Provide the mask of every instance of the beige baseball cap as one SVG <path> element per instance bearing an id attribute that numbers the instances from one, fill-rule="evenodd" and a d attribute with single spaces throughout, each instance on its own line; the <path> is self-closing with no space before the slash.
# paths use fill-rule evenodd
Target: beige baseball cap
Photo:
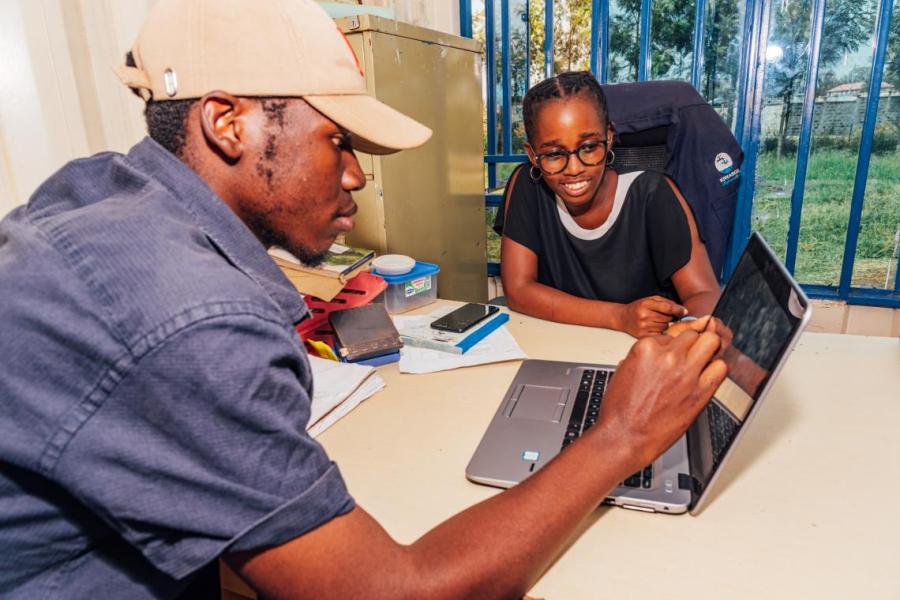
<path id="1" fill-rule="evenodd" d="M 121 66 L 116 71 L 121 81 L 147 99 L 158 101 L 198 98 L 211 91 L 220 90 L 238 96 L 266 96 L 301 97 L 323 114 L 353 134 L 355 149 L 372 154 L 384 154 L 419 146 L 430 138 L 432 130 L 368 95 L 364 74 L 348 41 L 323 9 L 314 0 L 159 0 L 152 8 L 132 50 L 136 67 Z"/>

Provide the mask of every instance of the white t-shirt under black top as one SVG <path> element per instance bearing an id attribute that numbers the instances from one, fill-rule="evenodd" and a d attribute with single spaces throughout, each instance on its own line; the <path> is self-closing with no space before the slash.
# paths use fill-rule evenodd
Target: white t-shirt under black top
<path id="1" fill-rule="evenodd" d="M 584 229 L 576 223 L 563 204 L 542 181 L 533 182 L 525 170 L 516 179 L 508 203 L 504 234 L 533 251 L 538 257 L 538 282 L 579 297 L 623 303 L 654 295 L 678 299 L 670 277 L 690 260 L 691 236 L 685 212 L 664 176 L 658 172 L 642 171 L 619 175 L 612 211 L 605 223 L 595 229 Z"/>

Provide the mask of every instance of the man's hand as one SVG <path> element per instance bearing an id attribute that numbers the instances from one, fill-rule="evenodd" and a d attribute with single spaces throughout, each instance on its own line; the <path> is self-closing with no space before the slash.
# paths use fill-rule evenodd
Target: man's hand
<path id="1" fill-rule="evenodd" d="M 727 367 L 721 359 L 712 360 L 720 346 L 720 336 L 710 331 L 700 332 L 709 319 L 694 321 L 676 337 L 664 336 L 647 337 L 636 342 L 627 356 L 618 367 L 603 401 L 603 408 L 597 429 L 615 432 L 634 457 L 633 470 L 640 469 L 660 455 L 683 433 L 710 399 L 727 374 Z"/>
<path id="2" fill-rule="evenodd" d="M 618 329 L 638 338 L 663 333 L 670 322 L 687 314 L 686 308 L 672 301 L 660 296 L 652 296 L 643 298 L 622 306 Z"/>
<path id="3" fill-rule="evenodd" d="M 733 331 L 719 318 L 708 315 L 695 320 L 674 323 L 667 328 L 665 334 L 671 337 L 677 337 L 684 331 L 691 330 L 701 333 L 705 331 L 711 332 L 717 334 L 720 339 L 720 346 L 715 358 L 722 358 L 726 356 L 729 349 L 732 345 Z"/>
<path id="4" fill-rule="evenodd" d="M 664 333 L 674 339 L 684 331 L 691 330 L 701 333 L 707 330 L 721 335 L 721 332 L 715 329 L 715 323 L 710 323 L 711 317 L 708 315 L 703 317 L 686 321 L 680 321 L 671 323 Z"/>

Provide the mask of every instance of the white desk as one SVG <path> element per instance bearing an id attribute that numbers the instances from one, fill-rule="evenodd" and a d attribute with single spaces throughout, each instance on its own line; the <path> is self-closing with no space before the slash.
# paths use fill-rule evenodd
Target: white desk
<path id="1" fill-rule="evenodd" d="M 900 493 L 900 341 L 892 338 L 870 338 L 832 334 L 805 334 L 732 460 L 709 506 L 699 517 L 649 514 L 604 506 L 595 511 L 571 545 L 529 593 L 550 600 L 588 598 L 636 598 L 651 592 L 667 598 L 900 598 L 900 515 L 895 502 Z M 388 385 L 319 438 L 341 469 L 353 496 L 398 540 L 409 543 L 443 519 L 499 491 L 467 482 L 463 470 L 520 363 L 510 362 L 426 375 L 400 375 L 396 364 L 379 368 Z M 555 324 L 512 313 L 509 327 L 521 346 L 533 358 L 616 363 L 624 356 L 632 341 L 627 335 L 603 330 Z"/>

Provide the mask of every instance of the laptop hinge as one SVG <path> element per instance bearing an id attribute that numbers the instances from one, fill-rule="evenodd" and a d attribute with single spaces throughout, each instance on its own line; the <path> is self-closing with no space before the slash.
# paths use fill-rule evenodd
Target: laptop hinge
<path id="1" fill-rule="evenodd" d="M 679 473 L 678 478 L 678 485 L 679 489 L 691 491 L 694 494 L 699 494 L 701 490 L 700 482 L 694 477 L 688 474 L 683 473 Z"/>

